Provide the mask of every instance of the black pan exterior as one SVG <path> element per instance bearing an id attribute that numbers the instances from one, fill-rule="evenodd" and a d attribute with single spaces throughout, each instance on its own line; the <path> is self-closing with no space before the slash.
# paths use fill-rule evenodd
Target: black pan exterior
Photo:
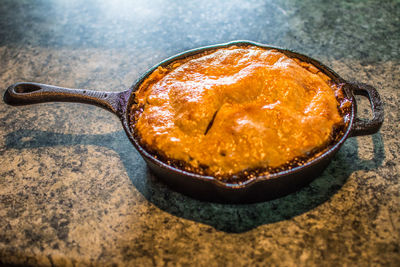
<path id="1" fill-rule="evenodd" d="M 315 162 L 311 165 L 296 171 L 289 171 L 272 178 L 269 177 L 265 178 L 260 177 L 248 183 L 239 185 L 231 184 L 225 184 L 219 183 L 214 180 L 199 179 L 181 172 L 167 170 L 167 169 L 151 160 L 146 160 L 147 164 L 157 177 L 173 189 L 184 194 L 197 199 L 205 201 L 209 201 L 223 203 L 234 203 L 239 204 L 260 202 L 281 197 L 296 191 L 308 184 L 313 180 L 320 175 L 330 162 L 336 151 Z"/>
<path id="2" fill-rule="evenodd" d="M 295 191 L 306 185 L 321 174 L 348 137 L 353 136 L 366 135 L 376 133 L 380 128 L 383 122 L 384 116 L 383 106 L 377 90 L 371 86 L 365 84 L 347 82 L 333 71 L 321 63 L 304 55 L 287 50 L 248 41 L 234 41 L 228 43 L 204 47 L 188 51 L 169 58 L 150 69 L 128 90 L 120 92 L 104 92 L 81 89 L 72 89 L 42 84 L 25 82 L 11 85 L 7 90 L 3 98 L 6 103 L 12 105 L 20 105 L 56 101 L 78 102 L 100 106 L 116 114 L 120 119 L 128 137 L 153 172 L 157 176 L 172 188 L 185 194 L 202 200 L 229 203 L 248 203 L 264 201 L 280 197 Z M 347 122 L 342 137 L 329 146 L 326 151 L 301 165 L 281 172 L 253 177 L 243 182 L 234 183 L 224 182 L 214 177 L 191 173 L 174 167 L 153 156 L 141 146 L 130 126 L 131 110 L 135 102 L 135 92 L 143 81 L 159 66 L 165 66 L 174 61 L 207 51 L 230 46 L 243 46 L 255 45 L 266 49 L 275 49 L 293 58 L 312 64 L 338 84 L 342 85 L 342 89 L 346 99 L 351 102 L 351 106 L 344 115 Z M 373 116 L 372 120 L 360 120 L 356 115 L 356 103 L 354 95 L 362 95 L 368 98 L 371 104 Z"/>

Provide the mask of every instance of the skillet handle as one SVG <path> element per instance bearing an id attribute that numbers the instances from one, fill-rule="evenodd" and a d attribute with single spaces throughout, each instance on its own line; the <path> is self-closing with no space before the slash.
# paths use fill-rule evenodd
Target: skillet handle
<path id="1" fill-rule="evenodd" d="M 9 86 L 4 95 L 4 102 L 8 104 L 17 106 L 38 103 L 50 102 L 54 101 L 59 102 L 77 102 L 95 105 L 106 109 L 114 113 L 118 116 L 120 116 L 124 113 L 129 95 L 129 90 L 121 92 L 105 92 L 82 89 L 72 89 L 38 83 L 22 82 Z"/>
<path id="2" fill-rule="evenodd" d="M 367 120 L 359 119 L 356 113 L 352 127 L 351 131 L 350 136 L 357 136 L 368 135 L 373 134 L 378 132 L 384 120 L 384 114 L 383 105 L 381 101 L 380 97 L 376 89 L 373 87 L 363 83 L 351 82 L 347 84 L 349 85 L 353 95 L 359 95 L 367 97 L 370 103 L 372 111 L 373 117 L 371 120 Z"/>

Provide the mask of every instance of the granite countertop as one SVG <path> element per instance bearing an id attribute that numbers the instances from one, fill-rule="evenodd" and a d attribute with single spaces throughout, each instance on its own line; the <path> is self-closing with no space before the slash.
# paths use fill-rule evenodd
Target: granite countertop
<path id="1" fill-rule="evenodd" d="M 268 202 L 246 205 L 232 205 L 202 202 L 173 191 L 152 175 L 125 135 L 117 116 L 97 107 L 75 103 L 48 103 L 15 107 L 0 103 L 0 265 L 65 266 L 99 266 L 204 265 L 341 266 L 400 266 L 400 166 L 399 162 L 400 144 L 398 135 L 400 122 L 400 5 L 399 1 L 294 1 L 290 0 L 212 1 L 80 1 L 54 0 L 26 1 L 2 0 L 0 7 L 0 91 L 2 95 L 10 84 L 23 81 L 39 82 L 67 87 L 114 91 L 124 91 L 151 66 L 172 55 L 192 48 L 239 39 L 245 39 L 291 49 L 322 61 L 346 79 L 369 83 L 378 89 L 384 103 L 385 121 L 379 133 L 368 136 L 349 138 L 322 175 L 298 192 Z M 370 109 L 366 98 L 358 97 L 360 117 L 370 117 Z"/>

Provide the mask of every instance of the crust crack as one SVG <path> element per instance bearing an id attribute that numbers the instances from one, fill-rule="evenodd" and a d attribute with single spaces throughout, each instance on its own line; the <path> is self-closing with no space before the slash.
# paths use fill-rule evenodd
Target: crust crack
<path id="1" fill-rule="evenodd" d="M 213 115 L 205 131 L 204 135 L 208 135 L 207 134 L 213 125 L 214 123 L 215 118 L 219 110 L 218 108 Z"/>

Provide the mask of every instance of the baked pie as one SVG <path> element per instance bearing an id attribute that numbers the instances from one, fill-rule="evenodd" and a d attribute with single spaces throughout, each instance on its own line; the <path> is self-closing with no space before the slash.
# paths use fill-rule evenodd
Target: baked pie
<path id="1" fill-rule="evenodd" d="M 332 142 L 336 131 L 344 122 L 341 112 L 341 86 L 337 84 L 313 65 L 288 56 L 274 49 L 267 49 L 254 46 L 231 46 L 213 50 L 175 61 L 166 66 L 159 66 L 142 82 L 135 94 L 135 103 L 132 107 L 132 127 L 143 147 L 154 155 L 186 170 L 217 177 L 225 177 L 258 170 L 269 170 L 278 169 L 300 159 L 308 158 L 320 151 Z"/>

